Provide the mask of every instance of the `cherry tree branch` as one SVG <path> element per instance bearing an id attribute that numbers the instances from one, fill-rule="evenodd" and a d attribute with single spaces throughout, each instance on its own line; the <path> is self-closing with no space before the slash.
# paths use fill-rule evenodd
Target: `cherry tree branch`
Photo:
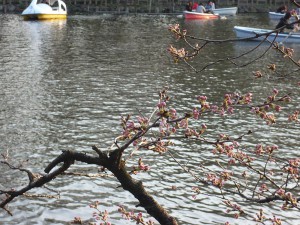
<path id="1" fill-rule="evenodd" d="M 23 188 L 19 190 L 1 191 L 1 192 L 6 194 L 7 198 L 3 200 L 0 204 L 0 208 L 6 209 L 5 206 L 15 198 L 26 193 L 28 191 L 34 188 L 41 187 L 66 171 L 76 161 L 94 165 L 102 166 L 106 168 L 113 173 L 120 183 L 124 190 L 126 190 L 133 194 L 136 199 L 139 200 L 139 206 L 143 207 L 146 211 L 158 221 L 162 224 L 169 225 L 177 225 L 176 221 L 173 217 L 169 215 L 167 211 L 155 201 L 153 197 L 146 191 L 141 181 L 138 181 L 132 178 L 126 169 L 124 161 L 119 164 L 115 162 L 116 158 L 114 157 L 109 157 L 101 151 L 95 146 L 92 148 L 98 153 L 98 157 L 90 156 L 84 153 L 77 152 L 73 151 L 63 151 L 62 154 L 55 158 L 45 169 L 46 174 L 36 179 L 31 179 L 28 185 Z M 56 169 L 55 169 L 60 163 L 64 163 Z"/>

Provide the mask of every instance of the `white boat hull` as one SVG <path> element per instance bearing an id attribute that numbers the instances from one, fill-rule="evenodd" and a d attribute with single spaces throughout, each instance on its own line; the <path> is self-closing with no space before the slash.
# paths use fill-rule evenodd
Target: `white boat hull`
<path id="1" fill-rule="evenodd" d="M 214 14 L 225 15 L 231 15 L 233 16 L 237 14 L 238 7 L 231 7 L 227 8 L 220 8 L 214 9 L 212 10 Z"/>
<path id="2" fill-rule="evenodd" d="M 237 38 L 246 38 L 255 37 L 256 34 L 260 34 L 270 32 L 273 30 L 265 29 L 254 28 L 248 27 L 234 26 L 234 30 L 236 34 Z M 275 33 L 270 34 L 268 38 L 269 41 L 273 41 L 276 36 L 276 42 L 293 43 L 300 43 L 300 33 L 296 32 L 298 33 L 290 33 L 292 34 L 286 33 L 279 33 L 277 37 Z M 264 39 L 263 35 L 262 37 L 252 39 L 250 40 L 256 41 L 260 41 Z"/>
<path id="3" fill-rule="evenodd" d="M 282 13 L 270 12 L 268 14 L 270 19 L 275 20 L 277 20 L 279 23 L 280 18 L 281 18 L 286 14 Z M 293 21 L 295 20 L 295 18 L 293 15 L 290 20 Z"/>

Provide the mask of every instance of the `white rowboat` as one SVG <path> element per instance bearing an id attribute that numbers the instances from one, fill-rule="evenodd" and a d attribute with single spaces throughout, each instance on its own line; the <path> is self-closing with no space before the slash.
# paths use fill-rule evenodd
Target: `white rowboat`
<path id="1" fill-rule="evenodd" d="M 269 12 L 268 14 L 270 19 L 275 19 L 279 21 L 279 19 L 285 15 L 284 13 Z"/>
<path id="2" fill-rule="evenodd" d="M 212 10 L 214 14 L 225 15 L 231 15 L 233 16 L 237 14 L 238 7 L 230 7 L 228 8 L 217 8 Z"/>
<path id="3" fill-rule="evenodd" d="M 281 18 L 286 14 L 282 13 L 271 12 L 267 13 L 269 14 L 269 18 L 273 20 L 277 20 L 279 23 L 280 18 Z M 292 21 L 296 20 L 295 19 L 295 17 L 293 16 L 289 19 Z"/>
<path id="4" fill-rule="evenodd" d="M 248 38 L 253 37 L 257 34 L 267 33 L 273 31 L 269 29 L 265 29 L 246 27 L 238 26 L 234 26 L 234 30 L 237 37 L 238 38 Z M 269 41 L 273 41 L 275 37 L 276 37 L 276 40 L 274 41 L 281 43 L 281 42 L 288 43 L 300 43 L 300 34 L 299 32 L 293 33 L 295 32 L 292 32 L 288 33 L 279 33 L 277 37 L 276 36 L 276 33 L 273 33 L 269 35 L 268 39 Z M 250 40 L 256 41 L 260 41 L 264 39 L 264 36 L 261 37 L 252 39 Z"/>

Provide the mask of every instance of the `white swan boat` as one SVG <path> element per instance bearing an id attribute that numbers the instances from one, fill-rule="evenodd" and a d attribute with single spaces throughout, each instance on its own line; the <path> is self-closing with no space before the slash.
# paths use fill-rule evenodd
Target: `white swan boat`
<path id="1" fill-rule="evenodd" d="M 231 7 L 227 8 L 218 8 L 212 9 L 212 10 L 214 14 L 225 15 L 231 15 L 233 16 L 237 14 L 238 7 Z"/>
<path id="2" fill-rule="evenodd" d="M 23 11 L 21 15 L 22 15 L 25 20 L 37 20 L 58 19 L 66 19 L 67 17 L 67 8 L 65 3 L 61 0 L 45 0 L 42 2 L 39 0 L 32 0 L 31 4 Z"/>
<path id="3" fill-rule="evenodd" d="M 248 38 L 253 37 L 257 34 L 267 33 L 273 31 L 269 29 L 266 29 L 254 28 L 250 27 L 234 26 L 234 30 L 236 34 L 237 38 Z M 300 43 L 300 33 L 298 32 L 291 32 L 289 33 L 280 33 L 276 36 L 276 33 L 273 33 L 269 35 L 268 39 L 269 41 L 273 41 L 275 37 L 276 37 L 276 40 L 275 41 L 280 43 L 284 42 L 285 43 Z M 252 39 L 250 40 L 256 41 L 260 41 L 264 39 L 265 37 L 263 36 L 261 37 Z"/>

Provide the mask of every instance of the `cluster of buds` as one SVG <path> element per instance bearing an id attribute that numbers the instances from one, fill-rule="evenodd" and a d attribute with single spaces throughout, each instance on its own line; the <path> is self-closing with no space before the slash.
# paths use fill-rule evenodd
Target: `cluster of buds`
<path id="1" fill-rule="evenodd" d="M 231 171 L 222 171 L 220 175 L 224 181 L 230 180 L 233 174 L 233 172 Z"/>
<path id="2" fill-rule="evenodd" d="M 226 146 L 228 146 L 223 143 L 224 144 L 218 144 L 220 143 L 216 144 L 216 148 L 211 152 L 214 154 L 222 154 L 226 152 Z"/>
<path id="3" fill-rule="evenodd" d="M 168 123 L 167 119 L 163 117 L 164 118 L 161 118 L 159 126 L 159 131 L 161 136 L 168 136 L 176 132 L 176 127 L 172 126 Z"/>
<path id="4" fill-rule="evenodd" d="M 233 114 L 234 112 L 234 105 L 249 105 L 252 101 L 252 93 L 247 93 L 243 95 L 241 95 L 237 93 L 233 93 L 231 94 L 225 94 L 223 102 L 221 106 L 221 107 L 216 106 L 214 105 L 210 106 L 211 111 L 217 113 L 218 113 L 222 116 L 224 116 L 226 112 L 229 114 Z"/>
<path id="5" fill-rule="evenodd" d="M 223 105 L 226 109 L 227 108 L 232 105 L 235 104 L 243 105 L 247 105 L 251 103 L 252 101 L 252 93 L 247 93 L 243 95 L 237 94 L 239 93 L 235 93 L 233 94 L 226 94 L 224 98 Z"/>
<path id="6" fill-rule="evenodd" d="M 232 156 L 235 160 L 239 161 L 242 164 L 250 164 L 254 159 L 248 155 L 244 152 L 240 151 L 238 151 Z"/>
<path id="7" fill-rule="evenodd" d="M 294 197 L 292 193 L 288 192 L 285 195 L 285 197 L 286 201 L 282 207 L 282 209 L 294 208 L 298 208 L 298 202 L 296 197 Z"/>
<path id="8" fill-rule="evenodd" d="M 264 192 L 270 191 L 269 190 L 269 189 L 265 183 L 261 185 L 259 189 L 259 191 L 263 193 Z"/>
<path id="9" fill-rule="evenodd" d="M 168 29 L 174 34 L 175 34 L 177 40 L 181 39 L 182 38 L 186 35 L 187 31 L 187 30 L 184 29 L 181 33 L 180 25 L 178 24 L 173 24 L 175 25 L 170 25 Z"/>
<path id="10" fill-rule="evenodd" d="M 167 152 L 168 148 L 168 146 L 174 145 L 174 143 L 170 141 L 162 141 L 160 140 L 154 143 L 156 144 L 149 146 L 148 145 L 148 149 L 158 153 L 162 154 L 166 152 Z"/>
<path id="11" fill-rule="evenodd" d="M 282 53 L 284 58 L 287 57 L 293 57 L 294 51 L 294 49 L 286 47 L 283 45 L 280 46 L 281 53 Z"/>
<path id="12" fill-rule="evenodd" d="M 277 216 L 272 216 L 274 217 L 270 219 L 273 225 L 282 225 L 282 223 L 281 219 L 276 217 Z"/>
<path id="13" fill-rule="evenodd" d="M 228 213 L 233 212 L 237 212 L 234 215 L 235 218 L 238 219 L 240 215 L 244 214 L 244 212 L 241 207 L 241 206 L 238 205 L 231 202 L 232 201 L 226 200 L 224 201 L 223 201 L 227 207 L 230 207 L 225 211 Z"/>
<path id="14" fill-rule="evenodd" d="M 256 107 L 251 110 L 262 119 L 265 120 L 268 125 L 271 125 L 276 123 L 276 118 L 274 114 L 273 113 L 269 113 L 265 110 L 269 108 L 268 105 L 264 107 Z"/>
<path id="15" fill-rule="evenodd" d="M 185 48 L 182 48 L 178 49 L 174 47 L 171 44 L 170 47 L 166 50 L 169 52 L 173 59 L 175 63 L 178 63 L 179 60 L 187 60 L 188 58 L 188 51 L 185 50 Z"/>
<path id="16" fill-rule="evenodd" d="M 159 93 L 159 103 L 157 105 L 158 111 L 157 116 L 164 118 L 169 118 L 173 119 L 177 118 L 176 110 L 174 109 L 168 109 L 167 107 L 167 103 L 170 99 L 170 98 L 167 94 L 167 90 L 164 90 Z"/>
<path id="17" fill-rule="evenodd" d="M 282 206 L 281 208 L 284 210 L 287 210 L 289 208 L 298 208 L 298 205 L 297 198 L 293 196 L 293 194 L 289 192 L 286 192 L 282 189 L 280 189 L 276 191 L 276 194 L 284 200 L 285 200 L 285 202 Z"/>
<path id="18" fill-rule="evenodd" d="M 257 222 L 265 223 L 263 222 L 266 220 L 266 216 L 264 214 L 263 209 L 260 209 L 258 213 L 256 213 L 256 218 L 253 219 Z"/>
<path id="19" fill-rule="evenodd" d="M 125 208 L 123 206 L 119 206 L 119 207 L 118 211 L 123 215 L 121 216 L 127 220 L 135 221 L 137 223 L 135 224 L 150 225 L 154 225 L 154 222 L 150 220 L 149 221 L 145 221 L 144 217 L 143 219 L 143 215 L 140 211 L 137 215 L 133 212 L 127 212 Z"/>
<path id="20" fill-rule="evenodd" d="M 201 127 L 201 129 L 198 134 L 201 135 L 205 132 L 207 128 L 206 124 L 202 124 Z"/>
<path id="21" fill-rule="evenodd" d="M 214 148 L 212 152 L 213 154 L 226 155 L 229 159 L 228 165 L 229 164 L 235 164 L 236 162 L 237 161 L 243 165 L 251 163 L 253 160 L 253 158 L 248 155 L 244 152 L 235 148 L 239 147 L 239 143 L 235 141 L 233 141 L 229 143 L 222 142 L 224 143 L 217 143 L 215 149 Z M 223 138 L 228 139 L 229 137 L 225 135 L 223 135 Z"/>
<path id="22" fill-rule="evenodd" d="M 222 177 L 218 177 L 214 174 L 209 174 L 207 175 L 207 179 L 210 183 L 211 181 L 211 184 L 221 189 L 224 185 L 224 179 Z"/>
<path id="23" fill-rule="evenodd" d="M 233 113 L 233 108 L 232 106 L 234 102 L 232 98 L 232 95 L 228 94 L 227 93 L 224 97 L 223 104 L 222 103 L 222 108 L 231 114 Z M 224 114 L 223 112 L 222 114 Z"/>
<path id="24" fill-rule="evenodd" d="M 284 168 L 286 172 L 287 172 L 291 175 L 296 179 L 300 178 L 299 177 L 299 170 L 300 162 L 300 158 L 296 158 L 298 159 L 290 159 L 288 162 L 289 165 Z"/>
<path id="25" fill-rule="evenodd" d="M 294 49 L 290 48 L 287 48 L 287 47 L 283 45 L 279 45 L 278 43 L 275 43 L 273 47 L 275 49 L 280 50 L 278 51 L 282 54 L 283 58 L 289 57 L 289 58 L 293 57 L 294 51 L 295 53 Z M 271 64 L 268 66 L 268 70 L 269 69 L 273 71 L 277 70 L 276 69 L 276 65 L 275 64 Z M 293 28 L 293 32 L 297 32 L 298 30 L 298 26 L 295 26 L 294 30 Z"/>
<path id="26" fill-rule="evenodd" d="M 180 128 L 184 128 L 187 129 L 188 127 L 189 121 L 189 117 L 186 117 L 180 121 L 178 125 Z"/>
<path id="27" fill-rule="evenodd" d="M 150 170 L 150 167 L 147 165 L 146 165 L 143 163 L 141 158 L 139 158 L 138 162 L 138 166 L 134 166 L 131 172 L 131 173 L 136 174 L 141 171 L 146 171 Z"/>
<path id="28" fill-rule="evenodd" d="M 201 113 L 198 108 L 194 108 L 192 114 L 193 112 L 193 118 L 197 120 L 198 120 L 200 115 L 201 115 Z"/>
<path id="29" fill-rule="evenodd" d="M 263 147 L 261 144 L 257 144 L 259 145 L 256 145 L 255 150 L 255 154 L 257 155 L 261 155 L 265 154 L 269 155 L 273 154 L 274 151 L 278 149 L 278 146 L 267 146 Z"/>
<path id="30" fill-rule="evenodd" d="M 73 221 L 72 220 L 71 224 L 83 224 L 83 222 L 81 218 L 82 217 L 75 217 Z"/>
<path id="31" fill-rule="evenodd" d="M 158 110 L 158 111 L 157 115 L 160 116 L 165 117 L 169 117 L 169 113 L 166 107 L 167 105 L 165 101 L 161 101 L 157 104 Z"/>
<path id="32" fill-rule="evenodd" d="M 176 119 L 177 117 L 177 113 L 176 109 L 172 108 L 169 109 L 170 117 L 172 119 Z"/>
<path id="33" fill-rule="evenodd" d="M 197 99 L 199 102 L 201 106 L 200 112 L 202 113 L 210 109 L 210 105 L 207 101 L 207 97 L 205 96 L 198 96 Z"/>
<path id="34" fill-rule="evenodd" d="M 198 138 L 206 131 L 207 127 L 205 124 L 202 124 L 201 127 L 202 128 L 198 131 L 194 129 L 191 129 L 187 127 L 185 130 L 185 137 L 194 137 Z"/>
<path id="35" fill-rule="evenodd" d="M 263 76 L 262 72 L 260 71 L 256 71 L 254 72 L 253 73 L 255 78 L 262 78 Z"/>
<path id="36" fill-rule="evenodd" d="M 94 219 L 97 221 L 103 221 L 98 225 L 113 225 L 108 221 L 109 217 L 109 214 L 107 210 L 101 211 L 99 208 L 100 202 L 98 201 L 93 202 L 95 203 L 90 204 L 90 208 L 92 208 L 96 210 L 93 214 Z"/>
<path id="37" fill-rule="evenodd" d="M 137 120 L 140 125 L 140 127 L 143 131 L 144 130 L 148 127 L 149 121 L 150 120 L 146 117 L 137 116 Z"/>
<path id="38" fill-rule="evenodd" d="M 198 196 L 201 192 L 199 187 L 192 187 L 193 192 L 194 192 L 196 193 L 192 196 L 194 200 L 195 198 L 196 200 L 197 194 Z"/>
<path id="39" fill-rule="evenodd" d="M 276 71 L 276 64 L 271 64 L 267 66 L 267 68 L 274 72 Z"/>
<path id="40" fill-rule="evenodd" d="M 118 138 L 121 140 L 130 139 L 137 133 L 137 132 L 141 130 L 145 130 L 147 128 L 149 121 L 149 119 L 145 117 L 137 117 L 137 122 L 135 122 L 128 119 L 130 119 L 130 115 L 126 116 L 128 117 L 121 117 L 121 123 L 123 130 L 122 136 Z"/>
<path id="41" fill-rule="evenodd" d="M 287 95 L 279 98 L 277 96 L 279 92 L 277 89 L 274 89 L 272 95 L 268 96 L 266 101 L 263 106 L 253 108 L 252 111 L 254 112 L 263 119 L 270 125 L 276 122 L 275 115 L 271 113 L 268 113 L 268 111 L 273 110 L 277 112 L 281 111 L 281 106 L 277 104 L 274 103 L 279 102 L 290 102 L 291 100 L 290 96 Z M 290 120 L 293 120 L 293 116 L 294 115 L 290 116 Z"/>
<path id="42" fill-rule="evenodd" d="M 230 136 L 225 134 L 219 134 L 220 140 L 229 140 L 230 138 Z"/>
<path id="43" fill-rule="evenodd" d="M 246 93 L 245 95 L 237 96 L 239 97 L 237 103 L 238 104 L 243 105 L 247 105 L 251 103 L 252 101 L 252 93 Z"/>
<path id="44" fill-rule="evenodd" d="M 292 115 L 289 115 L 288 120 L 289 122 L 294 121 L 298 122 L 299 120 L 298 119 L 299 115 L 299 111 L 295 111 Z"/>
<path id="45" fill-rule="evenodd" d="M 281 111 L 280 110 L 277 110 L 275 103 L 274 105 L 275 100 L 276 101 L 281 102 L 285 102 L 287 103 L 291 101 L 291 97 L 287 95 L 284 96 L 279 98 L 277 96 L 279 92 L 277 89 L 273 89 L 272 95 L 268 96 L 267 101 L 266 100 L 265 105 L 270 104 L 271 108 L 276 110 L 277 111 Z M 272 105 L 271 105 L 272 103 L 274 104 Z"/>
<path id="46" fill-rule="evenodd" d="M 278 96 L 279 91 L 277 89 L 273 89 L 273 91 L 272 95 L 268 96 L 267 98 L 267 102 L 265 103 L 270 103 L 275 101 L 277 94 Z"/>

